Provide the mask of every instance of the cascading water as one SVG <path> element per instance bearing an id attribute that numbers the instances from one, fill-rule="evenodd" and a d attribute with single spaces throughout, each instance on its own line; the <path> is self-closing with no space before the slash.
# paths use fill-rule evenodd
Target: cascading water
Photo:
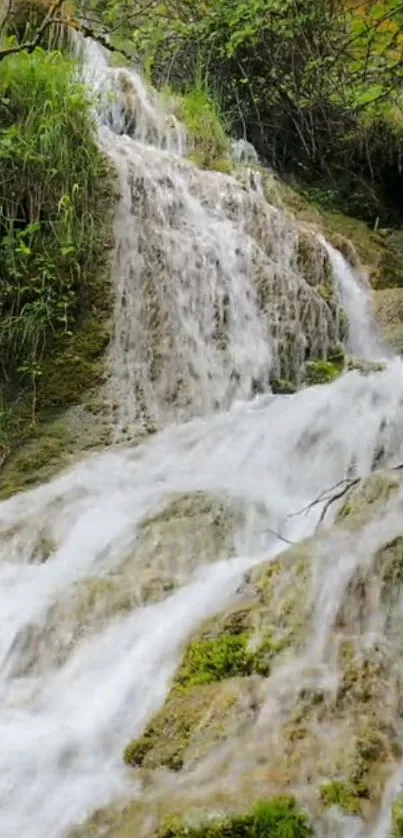
<path id="1" fill-rule="evenodd" d="M 305 389 L 290 397 L 269 394 L 270 375 L 295 371 L 309 353 L 319 355 L 339 339 L 340 303 L 325 304 L 320 277 L 306 278 L 297 257 L 298 228 L 263 200 L 262 195 L 221 174 L 199 171 L 184 158 L 185 132 L 131 71 L 109 70 L 92 44 L 87 53 L 86 78 L 106 101 L 101 112 L 100 142 L 113 161 L 120 177 L 121 198 L 116 221 L 116 332 L 111 354 L 111 396 L 116 404 L 116 437 L 124 440 L 145 425 L 164 429 L 142 445 L 92 456 L 52 482 L 0 505 L 0 600 L 2 621 L 0 655 L 0 835 L 4 838 L 60 838 L 95 809 L 120 796 L 142 794 L 123 765 L 122 751 L 129 738 L 140 734 L 151 715 L 163 704 L 184 643 L 201 622 L 231 602 L 246 570 L 315 532 L 325 502 L 308 506 L 324 492 L 348 476 L 369 476 L 375 464 L 398 465 L 403 453 L 403 369 L 397 358 L 376 374 L 349 373 L 330 385 Z M 365 539 L 330 540 L 317 570 L 313 630 L 305 639 L 305 653 L 298 665 L 277 670 L 267 681 L 267 700 L 258 724 L 291 712 L 294 693 L 309 681 L 315 666 L 326 681 L 326 649 L 349 579 L 370 557 Z M 190 534 L 170 552 L 156 525 L 173 500 L 187 498 L 188 510 L 201 496 L 228 509 L 229 533 L 223 556 L 194 549 L 200 518 L 190 519 Z M 366 297 L 346 293 L 351 345 L 373 358 L 372 323 L 364 312 Z M 396 537 L 400 494 L 376 535 L 374 545 Z M 170 589 L 148 604 L 143 588 L 151 573 L 168 580 Z M 329 256 L 336 274 L 346 268 L 332 249 L 319 243 L 314 256 L 327 270 Z M 149 550 L 144 549 L 145 527 L 155 533 Z M 109 93 L 120 88 L 119 96 L 112 102 Z M 341 293 L 355 281 L 351 274 Z M 351 835 L 351 824 L 339 834 Z"/>
<path id="2" fill-rule="evenodd" d="M 387 351 L 381 340 L 371 314 L 368 290 L 361 279 L 339 251 L 322 239 L 323 244 L 328 252 L 345 310 L 348 314 L 350 323 L 350 330 L 348 342 L 348 348 L 352 354 L 363 359 L 384 361 L 391 357 L 391 353 Z"/>

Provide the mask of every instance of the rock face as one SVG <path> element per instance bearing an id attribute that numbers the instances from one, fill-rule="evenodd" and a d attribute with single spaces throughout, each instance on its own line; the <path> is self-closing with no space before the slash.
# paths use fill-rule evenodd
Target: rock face
<path id="1" fill-rule="evenodd" d="M 400 739 L 403 692 L 403 658 L 400 639 L 402 633 L 403 557 L 402 492 L 400 471 L 380 472 L 345 492 L 336 526 L 248 573 L 232 608 L 207 623 L 188 645 L 164 707 L 150 722 L 142 737 L 129 743 L 123 756 L 133 769 L 133 792 L 138 782 L 143 784 L 142 801 L 98 812 L 77 836 L 156 836 L 167 816 L 174 815 L 191 825 L 226 812 L 246 811 L 256 799 L 294 792 L 310 813 L 317 836 L 337 835 L 338 811 L 346 818 L 360 818 L 365 835 L 382 811 L 383 800 L 400 767 L 402 757 Z"/>

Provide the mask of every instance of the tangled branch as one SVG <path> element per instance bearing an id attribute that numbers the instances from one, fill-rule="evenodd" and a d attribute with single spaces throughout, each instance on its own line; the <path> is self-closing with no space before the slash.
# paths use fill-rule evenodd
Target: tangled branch
<path id="1" fill-rule="evenodd" d="M 347 495 L 350 490 L 361 483 L 365 478 L 361 476 L 353 478 L 345 478 L 339 481 L 331 487 L 323 491 L 311 502 L 301 509 L 291 514 L 290 518 L 299 516 L 309 511 L 319 504 L 324 504 L 318 523 L 318 527 L 323 522 L 330 507 L 334 503 L 338 500 Z M 403 470 L 403 462 L 391 468 L 392 471 Z M 370 476 L 380 472 L 380 469 L 375 469 Z"/>

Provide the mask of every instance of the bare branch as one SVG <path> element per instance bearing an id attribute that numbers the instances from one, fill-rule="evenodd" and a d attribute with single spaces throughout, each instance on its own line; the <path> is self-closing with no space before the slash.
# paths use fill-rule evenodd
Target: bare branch
<path id="1" fill-rule="evenodd" d="M 321 492 L 319 496 L 303 508 L 289 515 L 288 518 L 296 517 L 309 511 L 319 504 L 325 502 L 319 519 L 318 526 L 323 522 L 328 510 L 332 504 L 344 496 L 354 487 L 358 485 L 365 479 L 375 474 L 380 473 L 383 469 L 375 469 L 371 474 L 365 477 L 361 476 L 354 478 L 345 478 L 339 481 L 331 487 Z M 398 471 L 403 469 L 403 462 L 390 469 Z"/>

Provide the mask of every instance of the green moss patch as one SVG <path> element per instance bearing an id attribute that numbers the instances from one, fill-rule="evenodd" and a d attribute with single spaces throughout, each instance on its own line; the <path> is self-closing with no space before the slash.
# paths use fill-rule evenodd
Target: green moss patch
<path id="1" fill-rule="evenodd" d="M 340 375 L 340 368 L 330 361 L 321 360 L 323 361 L 315 361 L 307 362 L 305 369 L 305 381 L 308 386 L 330 383 L 331 382 Z"/>
<path id="2" fill-rule="evenodd" d="M 195 827 L 190 827 L 179 821 L 169 821 L 162 829 L 159 834 L 159 838 L 306 838 L 313 835 L 313 830 L 306 815 L 299 809 L 293 797 L 279 797 L 257 804 L 251 812 L 244 815 L 229 816 L 219 820 L 208 821 Z"/>
<path id="3" fill-rule="evenodd" d="M 255 672 L 266 676 L 269 671 L 269 663 L 259 653 L 252 652 L 249 648 L 250 637 L 246 634 L 233 635 L 225 633 L 217 637 L 197 639 L 190 644 L 185 654 L 184 660 L 176 678 L 176 683 L 182 687 L 194 686 L 240 675 L 249 675 Z"/>

